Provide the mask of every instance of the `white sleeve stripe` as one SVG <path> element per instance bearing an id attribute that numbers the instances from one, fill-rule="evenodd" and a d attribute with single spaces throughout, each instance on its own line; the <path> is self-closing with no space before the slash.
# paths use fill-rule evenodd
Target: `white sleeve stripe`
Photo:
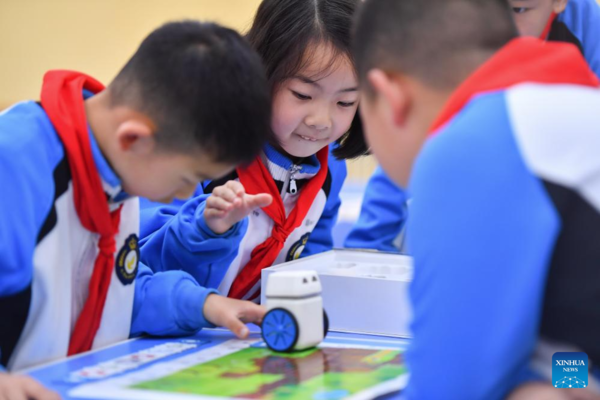
<path id="1" fill-rule="evenodd" d="M 577 192 L 600 211 L 600 90 L 576 85 L 556 85 L 522 84 L 508 90 L 506 95 L 507 107 L 515 138 L 526 163 L 533 173 L 541 178 L 572 189 Z"/>

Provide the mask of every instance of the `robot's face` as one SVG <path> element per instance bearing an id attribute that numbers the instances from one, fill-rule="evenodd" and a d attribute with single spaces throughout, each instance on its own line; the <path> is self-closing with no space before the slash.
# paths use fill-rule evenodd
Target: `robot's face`
<path id="1" fill-rule="evenodd" d="M 303 297 L 320 294 L 322 289 L 320 281 L 316 272 L 312 271 L 283 271 L 271 274 L 267 283 L 267 291 L 266 295 L 269 297 Z"/>
<path id="2" fill-rule="evenodd" d="M 318 278 L 316 274 L 312 275 L 313 276 L 303 278 L 303 282 L 301 282 L 305 285 L 310 285 L 311 283 L 318 282 Z"/>

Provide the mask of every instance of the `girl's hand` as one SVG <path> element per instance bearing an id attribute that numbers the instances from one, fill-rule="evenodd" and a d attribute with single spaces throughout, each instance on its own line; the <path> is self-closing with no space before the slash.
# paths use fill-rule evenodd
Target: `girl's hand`
<path id="1" fill-rule="evenodd" d="M 224 327 L 232 331 L 238 338 L 243 339 L 247 337 L 249 333 L 248 329 L 244 324 L 249 322 L 259 324 L 261 323 L 266 311 L 264 307 L 249 301 L 238 300 L 229 298 L 215 294 L 210 294 L 206 299 L 203 309 L 204 317 L 215 325 Z"/>
<path id="2" fill-rule="evenodd" d="M 204 217 L 207 225 L 213 232 L 220 235 L 226 232 L 235 224 L 251 213 L 254 209 L 268 206 L 272 201 L 272 196 L 268 194 L 264 194 L 250 195 L 246 194 L 243 185 L 237 181 L 228 181 L 225 185 L 217 187 L 213 191 L 211 196 L 207 199 L 204 213 Z"/>

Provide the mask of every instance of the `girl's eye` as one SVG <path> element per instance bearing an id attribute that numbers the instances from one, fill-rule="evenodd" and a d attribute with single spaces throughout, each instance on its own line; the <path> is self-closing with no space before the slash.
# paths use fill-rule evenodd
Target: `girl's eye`
<path id="1" fill-rule="evenodd" d="M 529 11 L 529 8 L 521 7 L 513 7 L 513 12 L 517 14 L 521 14 L 526 12 Z"/>
<path id="2" fill-rule="evenodd" d="M 338 106 L 339 105 L 342 107 L 350 107 L 354 106 L 356 102 L 338 102 Z"/>
<path id="3" fill-rule="evenodd" d="M 294 96 L 301 100 L 311 100 L 311 97 L 300 93 L 293 90 L 291 90 Z"/>

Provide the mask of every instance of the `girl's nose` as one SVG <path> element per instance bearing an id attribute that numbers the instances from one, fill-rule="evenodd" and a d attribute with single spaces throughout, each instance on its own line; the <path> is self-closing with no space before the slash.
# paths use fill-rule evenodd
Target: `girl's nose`
<path id="1" fill-rule="evenodd" d="M 320 132 L 331 128 L 332 122 L 327 107 L 320 107 L 316 109 L 311 114 L 306 117 L 305 121 L 306 125 L 315 130 Z"/>

